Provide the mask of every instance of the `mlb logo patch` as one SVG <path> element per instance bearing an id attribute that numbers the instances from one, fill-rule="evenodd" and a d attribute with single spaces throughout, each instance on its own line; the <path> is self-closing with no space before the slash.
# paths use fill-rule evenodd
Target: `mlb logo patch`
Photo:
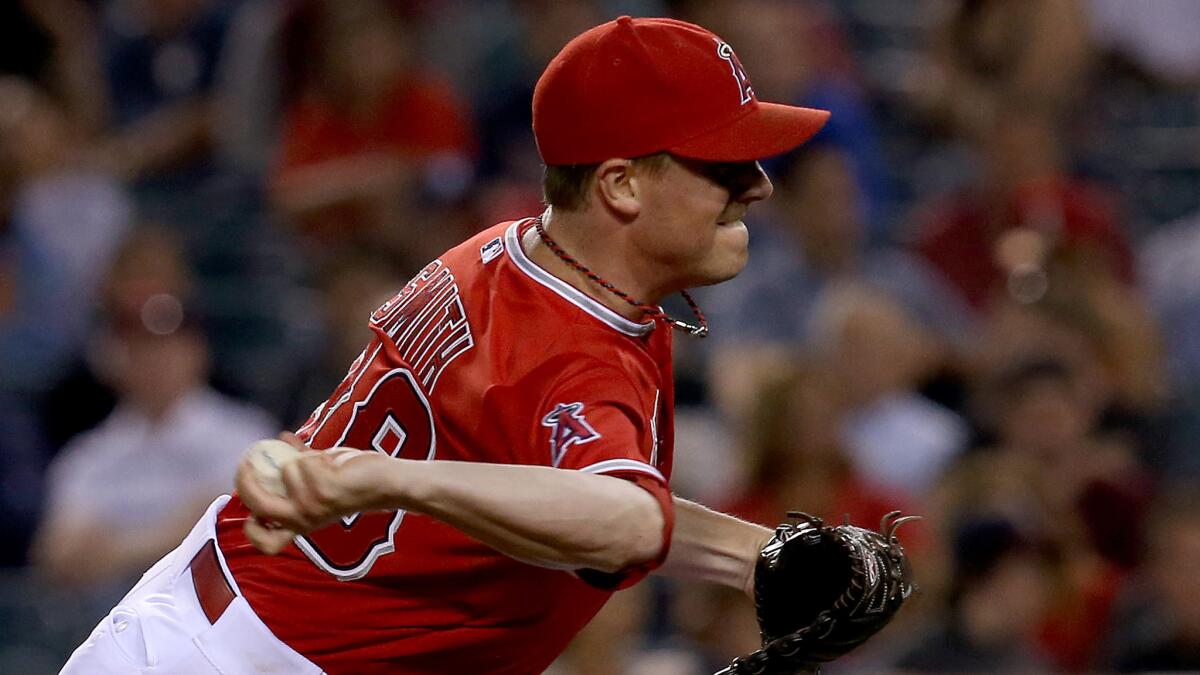
<path id="1" fill-rule="evenodd" d="M 498 237 L 481 246 L 480 253 L 482 262 L 486 264 L 490 262 L 500 255 L 504 250 L 504 246 L 502 238 Z"/>

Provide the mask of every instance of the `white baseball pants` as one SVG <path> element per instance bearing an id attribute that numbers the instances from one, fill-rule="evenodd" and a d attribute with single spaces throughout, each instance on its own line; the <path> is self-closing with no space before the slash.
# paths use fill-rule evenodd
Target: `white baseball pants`
<path id="1" fill-rule="evenodd" d="M 143 675 L 248 675 L 252 674 L 323 675 L 320 668 L 276 638 L 254 613 L 238 589 L 215 542 L 215 518 L 230 496 L 218 497 L 182 543 L 154 565 L 100 623 L 66 663 L 60 675 L 138 674 Z M 200 591 L 208 595 L 202 604 L 194 578 L 206 581 Z"/>

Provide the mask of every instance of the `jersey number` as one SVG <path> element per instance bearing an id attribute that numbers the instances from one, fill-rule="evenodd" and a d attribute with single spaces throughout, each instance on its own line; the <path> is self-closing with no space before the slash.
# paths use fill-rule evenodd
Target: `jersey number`
<path id="1" fill-rule="evenodd" d="M 408 368 L 395 368 L 382 374 L 353 407 L 338 439 L 324 446 L 341 446 L 374 450 L 396 457 L 411 459 L 433 459 L 436 450 L 433 417 L 428 400 L 417 385 L 413 375 Z M 297 545 L 317 566 L 342 580 L 358 579 L 367 574 L 378 558 L 395 551 L 394 538 L 405 512 L 400 510 L 393 512 L 358 513 L 296 539 Z M 350 390 L 351 396 L 368 385 L 360 380 Z M 329 416 L 336 419 L 339 411 L 335 409 Z M 322 436 L 320 428 L 314 436 Z"/>

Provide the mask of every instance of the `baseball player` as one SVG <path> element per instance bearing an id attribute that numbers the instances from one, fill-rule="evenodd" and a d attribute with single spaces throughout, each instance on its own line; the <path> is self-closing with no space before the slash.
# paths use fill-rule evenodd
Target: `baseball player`
<path id="1" fill-rule="evenodd" d="M 374 338 L 350 368 L 345 379 L 292 438 L 306 452 L 283 469 L 286 497 L 267 490 L 246 461 L 239 470 L 235 495 L 216 500 L 180 547 L 151 568 L 67 662 L 65 673 L 541 673 L 615 590 L 635 583 L 653 571 L 750 590 L 756 558 L 772 532 L 674 497 L 669 490 L 673 451 L 672 331 L 701 334 L 708 330 L 698 306 L 689 319 L 668 318 L 657 305 L 667 295 L 731 278 L 746 264 L 748 233 L 742 221 L 750 204 L 770 196 L 772 187 L 756 160 L 792 149 L 817 132 L 828 112 L 759 102 L 731 46 L 701 27 L 675 20 L 620 18 L 578 35 L 549 64 L 533 93 L 534 132 L 546 169 L 547 210 L 538 216 L 492 226 L 431 262 L 369 319 Z"/>

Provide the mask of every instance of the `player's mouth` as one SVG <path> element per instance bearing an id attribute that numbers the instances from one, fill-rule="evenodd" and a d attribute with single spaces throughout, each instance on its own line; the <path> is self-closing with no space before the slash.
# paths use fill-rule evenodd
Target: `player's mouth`
<path id="1" fill-rule="evenodd" d="M 734 203 L 730 203 L 721 215 L 726 216 L 719 219 L 716 224 L 720 226 L 744 225 L 743 220 L 747 214 L 747 210 L 744 204 Z"/>

